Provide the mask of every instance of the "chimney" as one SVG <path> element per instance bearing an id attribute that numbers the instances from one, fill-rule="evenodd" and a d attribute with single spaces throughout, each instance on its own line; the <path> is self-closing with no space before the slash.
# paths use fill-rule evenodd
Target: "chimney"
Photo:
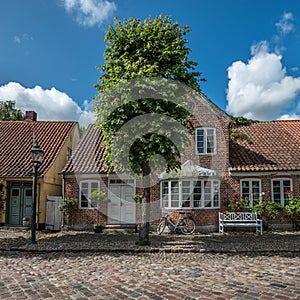
<path id="1" fill-rule="evenodd" d="M 33 122 L 37 121 L 37 113 L 34 111 L 26 111 L 25 114 L 25 121 L 28 122 Z"/>

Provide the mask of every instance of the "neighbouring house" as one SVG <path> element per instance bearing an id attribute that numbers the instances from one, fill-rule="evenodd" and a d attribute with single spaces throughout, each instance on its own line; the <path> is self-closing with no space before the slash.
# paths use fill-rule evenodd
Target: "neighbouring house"
<path id="1" fill-rule="evenodd" d="M 25 121 L 0 121 L 0 189 L 3 193 L 4 207 L 0 213 L 0 223 L 3 225 L 21 225 L 23 217 L 29 217 L 31 220 L 32 208 L 32 174 L 33 168 L 31 158 L 31 150 L 33 146 L 33 141 L 37 142 L 40 147 L 44 152 L 44 156 L 41 164 L 39 167 L 37 205 L 37 220 L 38 228 L 44 228 L 46 217 L 46 200 L 47 196 L 61 196 L 62 192 L 62 178 L 58 173 L 65 165 L 72 153 L 72 149 L 79 142 L 80 136 L 78 123 L 69 121 L 37 121 L 37 114 L 33 111 L 27 111 Z"/>
<path id="2" fill-rule="evenodd" d="M 64 198 L 75 198 L 79 199 L 79 204 L 80 212 L 77 214 L 74 222 L 77 227 L 82 228 L 99 222 L 106 224 L 136 224 L 136 204 L 132 197 L 136 194 L 135 181 L 132 177 L 122 181 L 116 174 L 108 175 L 104 160 L 103 161 L 104 149 L 102 145 L 104 140 L 102 132 L 94 125 L 90 125 L 87 129 L 77 148 L 61 173 L 63 177 Z M 103 191 L 110 197 L 110 202 L 102 204 L 98 211 L 98 205 L 89 199 L 89 195 L 94 191 L 99 189 Z"/>
<path id="3" fill-rule="evenodd" d="M 230 131 L 229 126 L 231 119 L 228 115 L 202 94 L 195 96 L 192 120 L 196 131 L 190 138 L 190 143 L 185 147 L 181 157 L 182 169 L 176 172 L 153 174 L 151 192 L 151 221 L 154 225 L 163 213 L 168 212 L 175 216 L 179 210 L 191 212 L 197 224 L 197 229 L 204 232 L 216 231 L 218 227 L 218 213 L 222 207 L 221 200 L 228 199 L 236 194 L 248 197 L 252 206 L 261 199 L 280 202 L 283 207 L 286 203 L 287 197 L 286 190 L 293 189 L 296 196 L 300 196 L 300 161 L 299 157 L 300 131 L 300 121 L 284 121 L 260 122 L 237 128 L 251 139 L 251 144 L 245 140 L 230 142 L 229 137 Z M 63 191 L 64 197 L 73 197 L 78 198 L 80 211 L 76 214 L 75 223 L 78 227 L 87 227 L 96 222 L 100 215 L 100 223 L 111 224 L 134 224 L 139 222 L 140 206 L 133 201 L 132 197 L 141 192 L 139 180 L 134 178 L 127 178 L 121 177 L 116 174 L 108 174 L 105 165 L 104 157 L 103 136 L 100 130 L 94 125 L 90 125 L 77 148 L 61 173 L 63 178 Z M 103 203 L 98 210 L 97 205 L 88 197 L 92 192 L 98 189 L 105 191 L 110 199 L 110 203 Z M 283 217 L 278 217 L 274 222 L 281 226 L 291 226 L 289 220 Z"/>
<path id="4" fill-rule="evenodd" d="M 239 127 L 239 131 L 247 135 L 250 139 L 251 143 L 241 140 L 231 144 L 230 151 L 230 186 L 232 191 L 249 198 L 251 207 L 261 200 L 266 201 L 271 200 L 280 203 L 283 208 L 286 205 L 289 197 L 287 191 L 293 190 L 295 196 L 300 197 L 300 120 L 288 120 L 282 121 L 259 122 Z M 281 214 L 279 217 L 272 221 L 274 227 L 291 227 L 291 221 Z"/>

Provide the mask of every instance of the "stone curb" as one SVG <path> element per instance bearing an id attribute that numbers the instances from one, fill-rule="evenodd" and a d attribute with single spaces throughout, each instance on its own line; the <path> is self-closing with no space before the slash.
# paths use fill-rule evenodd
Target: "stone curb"
<path id="1" fill-rule="evenodd" d="M 300 256 L 300 250 L 280 250 L 276 249 L 270 250 L 217 250 L 197 249 L 193 248 L 189 249 L 179 248 L 174 249 L 172 248 L 156 248 L 144 249 L 146 248 L 130 249 L 115 248 L 107 249 L 104 248 L 100 249 L 27 249 L 15 247 L 9 248 L 0 248 L 0 252 L 17 252 L 37 254 L 54 253 L 121 253 L 128 254 L 151 253 L 194 253 L 217 254 L 227 254 L 236 255 L 240 254 L 247 255 L 245 254 L 252 255 L 262 254 L 266 255 L 287 254 L 295 256 Z"/>

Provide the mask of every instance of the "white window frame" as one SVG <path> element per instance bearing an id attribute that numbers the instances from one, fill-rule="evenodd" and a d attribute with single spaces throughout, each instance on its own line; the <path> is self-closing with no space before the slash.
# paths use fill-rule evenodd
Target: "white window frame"
<path id="1" fill-rule="evenodd" d="M 275 201 L 281 204 L 282 208 L 283 207 L 287 204 L 288 200 L 288 195 L 286 192 L 286 190 L 284 190 L 283 181 L 290 181 L 290 185 L 289 189 L 292 190 L 293 190 L 293 180 L 290 178 L 273 178 L 271 181 L 272 197 L 272 201 Z M 280 201 L 274 199 L 274 181 L 279 181 L 280 183 Z"/>
<path id="2" fill-rule="evenodd" d="M 161 181 L 160 188 L 161 207 L 168 209 L 215 209 L 220 208 L 220 180 L 216 179 L 172 179 Z M 194 199 L 194 190 L 197 182 L 201 182 L 201 195 L 199 200 Z M 190 183 L 189 187 L 190 191 L 190 196 L 188 200 L 184 199 L 187 194 L 183 189 L 188 186 L 183 187 L 183 182 L 187 182 L 188 180 Z M 208 194 L 204 192 L 208 188 L 204 186 L 206 182 L 210 182 L 210 191 Z M 168 193 L 164 195 L 164 186 L 168 188 Z M 197 201 L 201 202 L 199 206 L 195 206 L 194 203 Z M 185 206 L 185 201 L 189 201 L 189 206 Z M 211 196 L 209 200 L 205 199 L 207 195 Z M 178 188 L 171 184 L 178 183 Z M 175 207 L 172 203 L 179 203 Z M 172 187 L 175 192 L 172 194 Z M 163 197 L 167 195 L 167 199 Z M 163 204 L 167 201 L 167 205 Z M 217 190 L 215 189 L 217 185 Z M 214 197 L 217 196 L 217 199 Z"/>
<path id="3" fill-rule="evenodd" d="M 197 155 L 211 155 L 216 154 L 216 129 L 211 127 L 202 127 L 200 128 L 196 128 L 195 133 L 195 150 Z M 208 130 L 213 130 L 213 151 L 211 152 L 207 152 L 208 138 L 208 133 L 207 135 Z M 198 131 L 201 131 L 199 130 L 203 130 L 204 142 L 203 148 L 203 152 L 199 152 L 198 149 Z"/>
<path id="4" fill-rule="evenodd" d="M 259 197 L 260 198 L 262 193 L 261 186 L 261 179 L 255 178 L 245 178 L 240 180 L 240 195 L 243 196 L 244 196 L 243 192 L 243 188 L 242 186 L 243 182 L 249 182 L 249 196 L 247 196 L 249 201 L 249 206 L 252 207 L 253 207 L 254 202 L 253 191 L 253 183 L 254 181 L 258 181 L 259 183 Z M 257 199 L 257 204 L 258 202 L 259 199 Z"/>
<path id="5" fill-rule="evenodd" d="M 93 191 L 99 189 L 100 187 L 100 182 L 97 180 L 82 180 L 84 181 L 80 181 L 79 190 L 79 208 L 81 209 L 85 209 L 94 208 L 92 204 L 92 202 L 88 197 Z M 87 199 L 88 205 L 87 207 L 83 206 L 82 205 L 82 192 L 83 188 L 82 185 L 84 184 L 88 184 L 87 191 L 87 195 L 85 195 L 86 199 Z M 97 184 L 97 188 L 95 189 L 94 187 L 92 190 L 92 184 Z"/>

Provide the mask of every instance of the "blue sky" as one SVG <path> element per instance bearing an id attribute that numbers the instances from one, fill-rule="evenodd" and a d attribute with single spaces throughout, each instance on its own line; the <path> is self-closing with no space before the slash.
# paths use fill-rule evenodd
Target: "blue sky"
<path id="1" fill-rule="evenodd" d="M 92 99 L 96 94 L 94 87 L 99 74 L 95 66 L 103 64 L 103 55 L 105 47 L 104 37 L 108 24 L 112 24 L 114 15 L 121 19 L 135 17 L 143 19 L 161 14 L 171 16 L 173 21 L 178 20 L 180 25 L 189 25 L 193 31 L 187 37 L 192 51 L 190 58 L 198 63 L 197 69 L 208 82 L 201 83 L 202 92 L 221 108 L 229 113 L 262 120 L 300 118 L 300 1 L 290 0 L 233 0 L 155 1 L 117 0 L 113 1 L 93 0 L 0 0 L 0 100 L 16 100 L 16 106 L 24 110 L 35 109 L 38 113 L 39 119 L 52 120 L 68 120 L 89 119 Z"/>

